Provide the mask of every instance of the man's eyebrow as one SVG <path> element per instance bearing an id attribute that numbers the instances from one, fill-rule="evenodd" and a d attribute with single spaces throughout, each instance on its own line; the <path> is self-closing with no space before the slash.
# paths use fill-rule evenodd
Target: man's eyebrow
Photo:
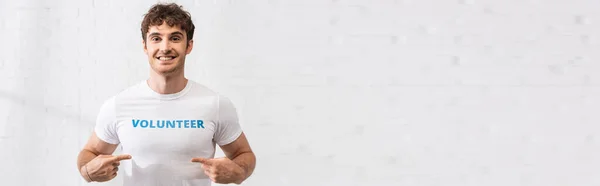
<path id="1" fill-rule="evenodd" d="M 174 31 L 176 32 L 171 33 L 171 35 L 182 35 L 184 34 L 178 31 Z"/>
<path id="2" fill-rule="evenodd" d="M 160 36 L 161 34 L 157 32 L 152 32 L 154 33 L 150 33 L 149 36 Z"/>
<path id="3" fill-rule="evenodd" d="M 154 33 L 150 33 L 149 36 L 160 36 L 163 35 L 157 32 L 152 32 Z M 183 35 L 183 33 L 178 31 L 176 31 L 170 34 L 171 35 Z"/>

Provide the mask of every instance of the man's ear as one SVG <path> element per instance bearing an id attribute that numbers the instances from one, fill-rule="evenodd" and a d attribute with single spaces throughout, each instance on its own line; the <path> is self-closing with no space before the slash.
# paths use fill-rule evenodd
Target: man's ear
<path id="1" fill-rule="evenodd" d="M 186 54 L 190 54 L 191 51 L 193 47 L 193 40 L 189 40 L 188 43 L 186 50 Z"/>
<path id="2" fill-rule="evenodd" d="M 145 40 L 142 40 L 143 49 L 146 54 L 147 52 L 147 48 Z"/>

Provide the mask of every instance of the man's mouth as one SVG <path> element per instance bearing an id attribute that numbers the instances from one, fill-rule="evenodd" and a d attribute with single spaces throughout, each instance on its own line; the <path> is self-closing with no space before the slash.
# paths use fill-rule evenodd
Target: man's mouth
<path id="1" fill-rule="evenodd" d="M 160 56 L 155 59 L 157 59 L 161 61 L 168 61 L 173 59 L 177 57 L 175 56 Z"/>

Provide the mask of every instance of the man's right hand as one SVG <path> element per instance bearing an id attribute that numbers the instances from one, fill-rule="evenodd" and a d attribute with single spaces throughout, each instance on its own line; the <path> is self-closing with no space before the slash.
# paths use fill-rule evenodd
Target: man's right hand
<path id="1" fill-rule="evenodd" d="M 126 160 L 131 159 L 131 156 L 126 154 L 116 156 L 110 155 L 100 155 L 93 159 L 81 168 L 82 173 L 84 177 L 90 179 L 90 181 L 101 182 L 109 181 L 117 176 L 118 167 L 121 160 Z"/>

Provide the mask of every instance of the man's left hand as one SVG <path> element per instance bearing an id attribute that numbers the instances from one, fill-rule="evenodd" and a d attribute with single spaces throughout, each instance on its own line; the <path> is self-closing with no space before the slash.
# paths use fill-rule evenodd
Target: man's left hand
<path id="1" fill-rule="evenodd" d="M 203 158 L 198 157 L 191 160 L 193 162 L 201 163 L 201 166 L 205 173 L 213 182 L 221 184 L 226 184 L 233 183 L 240 184 L 244 175 L 244 171 L 241 167 L 227 157 L 211 159 Z"/>

